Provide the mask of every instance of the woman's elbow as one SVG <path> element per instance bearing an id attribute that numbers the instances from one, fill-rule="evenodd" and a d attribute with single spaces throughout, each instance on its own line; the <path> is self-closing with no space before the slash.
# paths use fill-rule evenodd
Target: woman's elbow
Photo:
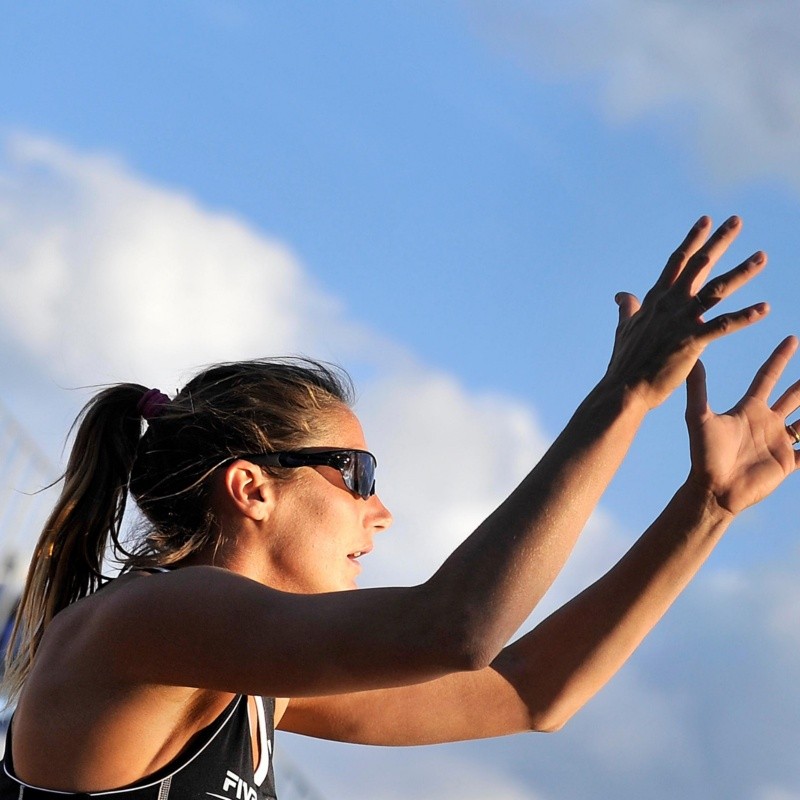
<path id="1" fill-rule="evenodd" d="M 497 655 L 500 648 L 490 647 L 484 642 L 476 642 L 467 640 L 460 643 L 456 656 L 459 663 L 458 671 L 480 671 L 490 666 Z"/>
<path id="2" fill-rule="evenodd" d="M 419 640 L 423 645 L 447 672 L 459 672 L 478 671 L 490 666 L 505 645 L 491 630 L 487 630 L 486 615 L 471 613 L 465 608 L 453 608 L 451 603 L 439 613 L 435 612 L 436 602 L 427 605 L 427 612 L 417 619 L 423 626 Z"/>
<path id="3" fill-rule="evenodd" d="M 554 714 L 546 714 L 544 715 L 532 715 L 529 724 L 531 732 L 546 733 L 554 733 L 562 730 L 571 717 Z"/>
<path id="4" fill-rule="evenodd" d="M 528 714 L 530 730 L 534 732 L 553 733 L 561 731 L 582 706 L 569 703 L 561 702 L 557 700 L 536 709 L 530 709 Z"/>
<path id="5" fill-rule="evenodd" d="M 507 643 L 493 631 L 487 629 L 486 625 L 480 620 L 465 618 L 458 630 L 456 636 L 456 651 L 461 671 L 480 671 L 492 665 Z"/>

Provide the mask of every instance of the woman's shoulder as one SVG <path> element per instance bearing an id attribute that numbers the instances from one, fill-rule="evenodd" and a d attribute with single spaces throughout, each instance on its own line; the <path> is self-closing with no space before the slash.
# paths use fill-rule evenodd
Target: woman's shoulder
<path id="1" fill-rule="evenodd" d="M 34 670 L 78 678 L 85 676 L 94 685 L 102 681 L 111 687 L 163 681 L 167 685 L 179 677 L 166 668 L 168 675 L 160 676 L 166 663 L 176 666 L 175 658 L 194 651 L 193 661 L 199 660 L 198 646 L 211 635 L 210 629 L 228 629 L 235 622 L 237 627 L 256 606 L 263 608 L 264 595 L 272 590 L 231 570 L 207 565 L 192 565 L 168 570 L 136 570 L 125 573 L 110 581 L 100 590 L 75 602 L 57 614 L 46 629 L 37 653 Z M 190 672 L 186 670 L 185 685 L 202 686 Z"/>
<path id="2" fill-rule="evenodd" d="M 205 587 L 213 586 L 220 579 L 218 567 L 191 566 L 175 570 L 148 569 L 126 572 L 103 585 L 101 589 L 69 605 L 54 616 L 45 631 L 38 649 L 35 665 L 36 670 L 69 674 L 69 667 L 87 661 L 110 676 L 108 661 L 118 655 L 124 658 L 135 648 L 137 631 L 144 627 L 157 626 L 159 615 L 163 615 L 167 603 L 174 602 L 183 595 L 202 597 Z"/>
<path id="3" fill-rule="evenodd" d="M 156 614 L 167 610 L 162 604 L 169 599 L 176 600 L 185 595 L 199 601 L 206 592 L 212 592 L 221 584 L 236 583 L 241 577 L 226 569 L 207 565 L 193 565 L 178 568 L 154 567 L 127 571 L 108 581 L 97 591 L 72 603 L 57 614 L 47 627 L 40 647 L 46 649 L 49 640 L 56 640 L 58 649 L 70 643 L 79 644 L 88 638 L 110 634 L 112 628 L 121 633 L 119 626 L 124 621 L 119 617 L 134 614 L 138 620 L 150 611 Z M 114 644 L 112 638 L 104 640 L 106 645 Z"/>

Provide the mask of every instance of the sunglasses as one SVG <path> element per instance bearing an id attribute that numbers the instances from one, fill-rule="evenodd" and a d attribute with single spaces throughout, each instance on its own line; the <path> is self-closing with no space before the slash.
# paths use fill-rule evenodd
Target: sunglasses
<path id="1" fill-rule="evenodd" d="M 339 471 L 347 488 L 366 500 L 375 493 L 375 472 L 377 464 L 375 456 L 368 451 L 351 449 L 333 449 L 316 452 L 278 452 L 242 455 L 242 458 L 259 465 L 292 468 L 311 466 L 330 466 Z"/>

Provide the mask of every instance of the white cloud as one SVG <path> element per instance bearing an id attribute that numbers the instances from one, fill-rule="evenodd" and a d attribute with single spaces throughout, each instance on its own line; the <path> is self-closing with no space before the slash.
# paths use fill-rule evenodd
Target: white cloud
<path id="1" fill-rule="evenodd" d="M 478 29 L 502 52 L 513 55 L 540 75 L 589 78 L 592 86 L 599 84 L 600 104 L 610 120 L 620 124 L 658 114 L 661 121 L 669 120 L 676 129 L 693 133 L 705 159 L 720 181 L 767 175 L 800 182 L 800 158 L 796 144 L 800 129 L 800 10 L 791 0 L 766 0 L 756 3 L 739 0 L 730 2 L 671 0 L 622 0 L 612 3 L 595 0 L 567 3 L 557 9 L 551 4 L 465 0 Z"/>
<path id="2" fill-rule="evenodd" d="M 334 299 L 322 294 L 305 274 L 292 253 L 280 243 L 256 234 L 235 218 L 200 208 L 190 197 L 141 182 L 112 159 L 74 154 L 56 143 L 17 136 L 9 141 L 7 170 L 0 185 L 0 262 L 3 280 L 0 309 L 5 326 L 62 380 L 93 383 L 113 377 L 151 383 L 174 380 L 176 368 L 211 361 L 309 349 L 322 341 L 320 333 L 330 325 L 345 343 L 350 332 Z"/>

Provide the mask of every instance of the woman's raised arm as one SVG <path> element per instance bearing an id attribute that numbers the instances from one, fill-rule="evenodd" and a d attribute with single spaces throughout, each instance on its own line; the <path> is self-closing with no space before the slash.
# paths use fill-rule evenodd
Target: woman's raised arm
<path id="1" fill-rule="evenodd" d="M 800 406 L 800 381 L 794 384 L 770 407 L 768 398 L 798 343 L 792 336 L 782 342 L 759 371 L 743 399 L 727 413 L 716 415 L 708 408 L 703 367 L 698 361 L 688 380 L 687 416 L 693 462 L 689 477 L 659 517 L 617 565 L 604 576 L 502 652 L 488 668 L 476 673 L 459 673 L 421 685 L 341 696 L 292 700 L 282 723 L 283 728 L 320 737 L 371 744 L 422 744 L 501 735 L 529 730 L 551 731 L 558 729 L 608 682 L 683 590 L 724 534 L 736 514 L 767 496 L 800 465 L 800 452 L 796 452 L 785 424 Z"/>
<path id="2" fill-rule="evenodd" d="M 623 458 L 643 417 L 684 381 L 708 342 L 754 323 L 768 311 L 764 303 L 704 321 L 701 314 L 745 283 L 761 269 L 766 259 L 759 253 L 697 290 L 740 229 L 734 217 L 709 237 L 710 221 L 703 217 L 691 230 L 641 304 L 631 295 L 619 295 L 620 317 L 613 354 L 606 375 L 584 401 L 545 456 L 518 488 L 447 560 L 429 581 L 418 587 L 302 596 L 270 591 L 234 575 L 205 574 L 199 579 L 187 570 L 147 581 L 149 590 L 138 590 L 136 603 L 105 603 L 109 623 L 138 636 L 122 638 L 120 670 L 132 670 L 140 680 L 286 696 L 306 696 L 408 684 L 428 680 L 454 671 L 482 669 L 493 661 L 551 584 L 565 562 L 585 522 Z M 188 668 L 182 655 L 191 642 L 210 642 Z M 147 644 L 150 636 L 154 648 L 139 647 L 148 656 L 126 659 L 124 642 Z M 235 635 L 235 621 L 243 616 L 253 625 L 247 637 Z M 168 627 L 171 635 L 156 637 L 144 621 L 159 613 L 159 635 Z"/>

